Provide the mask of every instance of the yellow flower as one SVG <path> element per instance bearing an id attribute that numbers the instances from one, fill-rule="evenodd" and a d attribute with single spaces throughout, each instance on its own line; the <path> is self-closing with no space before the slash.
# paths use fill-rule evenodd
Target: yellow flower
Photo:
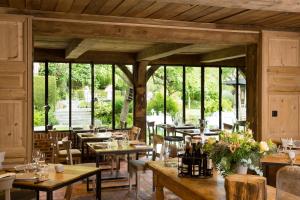
<path id="1" fill-rule="evenodd" d="M 259 148 L 261 153 L 264 152 L 269 151 L 269 147 L 267 143 L 265 141 L 261 141 L 259 144 Z"/>

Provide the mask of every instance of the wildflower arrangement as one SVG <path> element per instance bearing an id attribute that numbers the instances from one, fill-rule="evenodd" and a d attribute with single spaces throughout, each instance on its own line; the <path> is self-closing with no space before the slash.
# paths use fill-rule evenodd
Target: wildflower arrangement
<path id="1" fill-rule="evenodd" d="M 209 138 L 205 144 L 204 149 L 209 155 L 215 165 L 216 169 L 220 171 L 223 176 L 226 176 L 230 174 L 235 173 L 238 165 L 246 166 L 250 169 L 255 171 L 257 174 L 262 175 L 262 171 L 260 168 L 260 158 L 263 156 L 276 150 L 276 145 L 270 140 L 266 141 L 256 142 L 253 138 L 252 130 L 248 129 L 245 131 L 237 132 L 233 132 L 221 131 L 219 141 L 217 141 L 213 138 Z"/>

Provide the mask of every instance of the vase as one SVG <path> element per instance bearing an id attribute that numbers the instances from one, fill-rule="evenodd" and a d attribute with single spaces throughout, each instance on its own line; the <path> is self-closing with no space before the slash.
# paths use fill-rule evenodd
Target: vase
<path id="1" fill-rule="evenodd" d="M 236 165 L 236 169 L 235 169 L 237 174 L 247 174 L 247 172 L 248 168 L 246 164 L 239 163 Z"/>

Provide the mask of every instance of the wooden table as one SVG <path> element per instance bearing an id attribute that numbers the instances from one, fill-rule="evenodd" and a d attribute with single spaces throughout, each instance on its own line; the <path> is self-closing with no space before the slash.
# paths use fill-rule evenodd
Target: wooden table
<path id="1" fill-rule="evenodd" d="M 158 133 L 158 128 L 160 128 L 164 129 L 164 138 L 166 135 L 166 130 L 168 126 L 171 126 L 168 124 L 157 124 L 156 127 L 156 133 Z M 176 128 L 174 129 L 192 129 L 196 127 L 193 125 L 179 125 L 174 127 Z"/>
<path id="2" fill-rule="evenodd" d="M 71 165 L 64 165 L 64 172 L 60 173 L 56 173 L 54 169 L 54 165 L 49 165 L 49 180 L 43 182 L 37 183 L 26 181 L 15 181 L 12 187 L 34 190 L 37 192 L 37 199 L 39 199 L 39 191 L 45 191 L 47 194 L 47 200 L 52 200 L 53 198 L 53 191 L 72 184 L 79 181 L 94 175 L 96 175 L 96 199 L 99 200 L 101 199 L 101 171 L 99 168 Z"/>
<path id="3" fill-rule="evenodd" d="M 148 167 L 153 170 L 154 176 L 154 182 L 156 190 L 156 200 L 163 200 L 164 198 L 163 188 L 166 187 L 178 196 L 183 199 L 188 200 L 226 200 L 226 195 L 224 185 L 224 180 L 221 176 L 214 173 L 214 177 L 205 179 L 200 179 L 186 178 L 178 177 L 177 173 L 177 168 L 170 168 L 164 166 L 163 162 L 159 161 L 151 161 L 147 163 Z M 276 189 L 270 186 L 267 186 L 267 200 L 275 200 L 276 193 Z"/>
<path id="4" fill-rule="evenodd" d="M 139 153 L 151 151 L 153 150 L 153 147 L 146 145 L 141 146 L 137 145 L 128 145 L 127 147 L 119 148 L 110 148 L 100 149 L 94 148 L 94 144 L 98 144 L 96 143 L 87 143 L 87 144 L 92 151 L 96 154 L 96 166 L 99 167 L 100 160 L 101 156 L 108 155 L 123 155 L 136 154 L 136 159 L 138 159 Z"/>
<path id="5" fill-rule="evenodd" d="M 85 154 L 85 148 L 88 156 L 88 149 L 86 145 L 87 142 L 99 142 L 110 139 L 112 135 L 112 133 L 111 132 L 95 134 L 92 132 L 86 132 L 82 133 L 77 133 L 77 136 L 80 148 L 81 148 L 81 162 L 84 162 Z"/>
<path id="6" fill-rule="evenodd" d="M 267 176 L 267 183 L 271 185 L 275 186 L 276 182 L 276 177 L 273 176 L 272 173 L 276 175 L 277 170 L 280 167 L 287 166 L 285 165 L 290 165 L 290 161 L 289 157 L 287 153 L 276 153 L 274 154 L 268 155 L 262 158 L 260 161 L 262 165 L 263 169 L 263 173 L 266 178 Z M 297 151 L 296 156 L 296 160 L 294 164 L 300 166 L 300 151 Z M 272 168 L 274 168 L 273 170 L 272 172 Z M 275 167 L 276 169 L 274 172 Z"/>
<path id="7" fill-rule="evenodd" d="M 176 131 L 176 133 L 180 133 L 184 136 L 188 135 L 189 136 L 193 137 L 194 136 L 200 135 L 200 130 L 198 129 L 192 128 L 194 129 L 175 129 Z M 221 131 L 210 131 L 208 130 L 204 132 L 204 135 L 209 137 L 210 136 L 219 136 L 220 132 Z"/>

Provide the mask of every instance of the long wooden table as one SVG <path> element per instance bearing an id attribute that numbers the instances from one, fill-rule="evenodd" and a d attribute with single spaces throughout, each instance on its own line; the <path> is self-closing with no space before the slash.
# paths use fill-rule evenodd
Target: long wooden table
<path id="1" fill-rule="evenodd" d="M 263 169 L 263 173 L 266 178 L 267 176 L 267 183 L 270 185 L 275 186 L 276 184 L 276 174 L 279 168 L 284 167 L 282 166 L 290 165 L 290 161 L 289 157 L 287 153 L 276 153 L 274 154 L 268 155 L 262 158 L 260 161 L 262 165 Z M 296 159 L 294 165 L 296 165 L 300 166 L 300 151 L 297 151 L 296 155 Z"/>
<path id="2" fill-rule="evenodd" d="M 37 183 L 30 181 L 16 181 L 13 183 L 13 187 L 34 190 L 37 192 L 37 198 L 35 199 L 39 199 L 39 191 L 43 191 L 47 193 L 47 200 L 52 200 L 53 198 L 53 191 L 72 184 L 79 181 L 94 175 L 96 175 L 96 199 L 99 200 L 101 199 L 101 172 L 99 168 L 71 165 L 64 165 L 64 172 L 60 173 L 56 173 L 54 169 L 54 165 L 50 165 L 49 168 L 49 180 L 42 182 Z"/>
<path id="3" fill-rule="evenodd" d="M 159 161 L 151 161 L 147 163 L 148 167 L 153 170 L 154 176 L 154 182 L 156 190 L 156 200 L 163 200 L 164 198 L 163 188 L 165 187 L 170 190 L 178 196 L 183 199 L 188 200 L 226 200 L 226 195 L 224 185 L 224 180 L 221 176 L 216 174 L 216 172 L 212 178 L 203 179 L 199 179 L 187 178 L 178 177 L 177 173 L 177 168 L 165 167 L 163 162 Z M 275 200 L 276 192 L 275 188 L 271 187 L 272 186 L 267 186 L 267 200 Z"/>

